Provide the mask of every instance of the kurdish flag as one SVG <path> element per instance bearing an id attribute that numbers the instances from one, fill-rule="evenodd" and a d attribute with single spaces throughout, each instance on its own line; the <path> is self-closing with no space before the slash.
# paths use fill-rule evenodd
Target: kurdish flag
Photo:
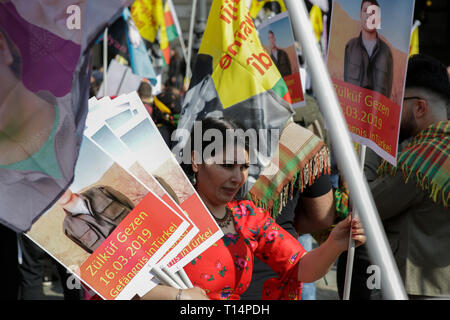
<path id="1" fill-rule="evenodd" d="M 290 103 L 289 91 L 277 68 L 262 46 L 245 1 L 241 0 L 213 0 L 189 89 L 186 95 L 179 123 L 178 128 L 190 131 L 195 120 L 199 120 L 209 116 L 219 117 L 224 116 L 236 120 L 247 129 L 275 129 L 279 132 L 293 113 Z M 261 154 L 258 150 L 250 150 L 257 153 L 258 164 L 251 164 L 248 182 L 244 192 L 249 190 L 264 166 L 263 162 L 270 160 L 278 144 L 278 140 L 269 142 L 269 138 L 258 137 L 258 144 L 266 146 L 265 154 Z M 175 154 L 184 147 L 187 137 L 182 136 L 183 130 L 178 130 L 178 143 L 174 150 Z"/>
<path id="2" fill-rule="evenodd" d="M 174 40 L 180 36 L 182 35 L 181 30 L 172 0 L 167 0 L 164 6 L 164 18 L 167 36 L 169 42 Z"/>

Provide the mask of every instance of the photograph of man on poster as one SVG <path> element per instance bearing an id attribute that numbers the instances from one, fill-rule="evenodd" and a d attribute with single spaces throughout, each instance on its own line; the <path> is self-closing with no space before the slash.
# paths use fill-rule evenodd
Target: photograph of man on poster
<path id="1" fill-rule="evenodd" d="M 268 30 L 268 37 L 270 53 L 270 56 L 273 61 L 278 69 L 282 77 L 292 74 L 292 70 L 288 54 L 283 50 L 277 47 L 276 38 L 275 34 L 272 30 Z"/>
<path id="2" fill-rule="evenodd" d="M 345 48 L 344 73 L 344 81 L 368 89 L 378 92 L 389 98 L 392 92 L 393 76 L 393 56 L 391 50 L 385 41 L 380 38 L 377 29 L 381 23 L 381 11 L 380 6 L 377 0 L 363 0 L 361 3 L 360 17 L 361 29 L 359 36 L 352 39 L 348 42 Z"/>

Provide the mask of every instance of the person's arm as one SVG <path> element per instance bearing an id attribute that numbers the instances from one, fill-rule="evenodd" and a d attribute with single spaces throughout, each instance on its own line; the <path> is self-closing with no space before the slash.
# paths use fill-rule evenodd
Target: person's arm
<path id="1" fill-rule="evenodd" d="M 299 234 L 305 234 L 320 231 L 326 229 L 333 224 L 335 215 L 335 209 L 333 192 L 329 175 L 323 175 L 316 180 L 311 186 L 306 187 L 302 194 L 301 194 L 295 210 L 295 218 L 294 223 L 296 230 Z"/>
<path id="2" fill-rule="evenodd" d="M 352 220 L 350 214 L 346 219 L 337 224 L 326 241 L 318 248 L 310 251 L 303 256 L 299 262 L 298 275 L 298 280 L 303 282 L 310 283 L 318 280 L 328 273 L 334 262 L 343 251 L 347 250 L 348 246 L 350 230 L 350 226 L 352 226 L 352 237 L 355 241 L 355 245 L 358 246 L 364 243 L 366 238 L 359 218 Z"/>
<path id="3" fill-rule="evenodd" d="M 314 198 L 304 197 L 300 199 L 296 212 L 295 221 L 295 226 L 296 230 L 300 235 L 324 230 L 333 224 L 335 213 L 335 209 L 333 196 L 333 192 L 331 189 L 329 192 L 321 196 L 315 197 Z"/>
<path id="4" fill-rule="evenodd" d="M 179 289 L 163 285 L 158 285 L 155 287 L 141 298 L 141 300 L 201 300 L 209 300 L 204 290 L 200 288 L 196 287 L 188 289 Z"/>

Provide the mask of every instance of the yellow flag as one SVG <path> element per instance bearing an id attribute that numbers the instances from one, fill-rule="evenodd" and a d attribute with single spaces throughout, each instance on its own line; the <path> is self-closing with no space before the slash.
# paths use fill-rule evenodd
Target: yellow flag
<path id="1" fill-rule="evenodd" d="M 159 28 L 161 19 L 163 20 L 163 13 L 162 0 L 135 0 L 130 10 L 132 18 L 142 37 L 147 40 L 151 42 L 155 42 L 156 37 L 158 33 Z"/>
<path id="2" fill-rule="evenodd" d="M 419 27 L 420 23 L 416 22 L 413 28 L 411 35 L 410 47 L 409 52 L 409 57 L 411 57 L 411 56 L 419 53 Z"/>
<path id="3" fill-rule="evenodd" d="M 257 17 L 259 12 L 267 2 L 273 2 L 273 0 L 253 0 L 250 7 L 250 16 L 251 14 L 252 18 L 256 18 Z M 281 12 L 287 11 L 286 10 L 283 0 L 276 0 L 276 2 L 278 2 L 281 8 Z"/>
<path id="4" fill-rule="evenodd" d="M 323 25 L 322 12 L 319 6 L 315 5 L 314 4 L 310 11 L 310 19 L 316 38 L 316 39 L 319 43 L 323 30 Z"/>
<path id="5" fill-rule="evenodd" d="M 221 102 L 225 108 L 245 100 L 250 97 L 272 89 L 282 98 L 290 103 L 290 97 L 286 86 L 277 68 L 262 46 L 245 1 L 239 0 L 231 0 L 227 1 L 215 0 L 212 4 L 207 24 L 198 54 L 204 54 L 212 57 L 212 77 Z"/>

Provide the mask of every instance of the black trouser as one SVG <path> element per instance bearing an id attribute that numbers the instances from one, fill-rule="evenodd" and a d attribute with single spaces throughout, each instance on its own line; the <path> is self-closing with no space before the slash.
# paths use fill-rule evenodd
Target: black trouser
<path id="1" fill-rule="evenodd" d="M 18 260 L 17 237 L 15 232 L 0 224 L 0 267 L 2 278 L 2 290 L 0 290 L 0 300 L 18 300 L 18 295 L 19 283 Z"/>

